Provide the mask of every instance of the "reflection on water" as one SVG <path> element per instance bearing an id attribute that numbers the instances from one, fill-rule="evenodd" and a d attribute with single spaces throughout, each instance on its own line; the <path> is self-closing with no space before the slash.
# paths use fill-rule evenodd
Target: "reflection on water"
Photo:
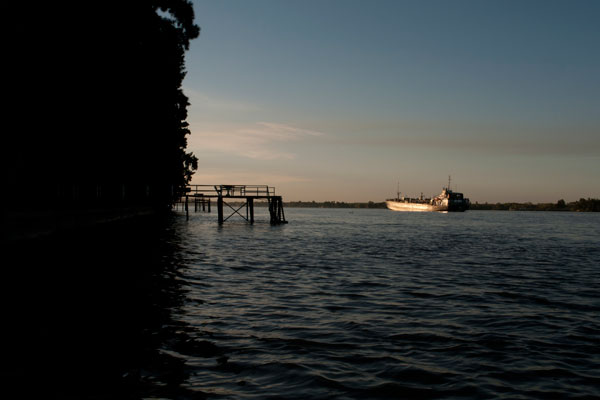
<path id="1" fill-rule="evenodd" d="M 20 397 L 67 398 L 182 397 L 197 396 L 199 392 L 189 392 L 184 385 L 190 374 L 185 358 L 176 352 L 193 350 L 195 356 L 214 356 L 216 347 L 212 343 L 195 340 L 195 329 L 183 321 L 173 319 L 172 312 L 184 303 L 186 294 L 177 278 L 181 257 L 173 230 L 165 230 L 163 224 L 148 221 L 140 226 L 126 224 L 108 227 L 92 232 L 86 231 L 14 246 L 10 251 L 3 281 L 3 308 L 6 352 L 3 356 L 3 375 L 10 384 L 2 389 L 7 393 L 18 393 Z"/>
<path id="2" fill-rule="evenodd" d="M 78 398 L 326 398 L 591 398 L 599 396 L 600 301 L 597 294 L 600 278 L 596 260 L 600 258 L 600 216 L 591 214 L 470 212 L 458 214 L 410 214 L 376 210 L 286 209 L 290 225 L 272 227 L 268 223 L 251 225 L 234 222 L 219 227 L 212 215 L 198 214 L 133 229 L 127 227 L 48 241 L 11 252 L 23 255 L 4 281 L 8 354 L 3 361 L 13 385 L 23 393 Z"/>

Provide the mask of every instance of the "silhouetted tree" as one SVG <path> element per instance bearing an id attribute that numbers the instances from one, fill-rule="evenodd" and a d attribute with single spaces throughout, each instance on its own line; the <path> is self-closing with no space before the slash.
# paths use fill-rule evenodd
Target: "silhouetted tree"
<path id="1" fill-rule="evenodd" d="M 3 161 L 4 181 L 10 191 L 16 193 L 35 190 L 49 198 L 67 187 L 86 182 L 104 186 L 104 193 L 118 192 L 121 185 L 139 183 L 153 188 L 160 204 L 169 203 L 170 186 L 188 182 L 198 163 L 194 155 L 186 152 L 188 129 L 186 120 L 188 101 L 182 90 L 182 82 L 185 76 L 184 55 L 191 41 L 199 35 L 199 28 L 195 25 L 193 8 L 189 0 L 128 0 L 121 2 L 12 2 L 3 12 L 7 21 L 5 39 L 8 45 L 3 51 L 9 64 L 6 114 L 10 115 L 12 123 L 7 124 Z"/>
<path id="2" fill-rule="evenodd" d="M 600 212 L 600 199 L 596 199 L 588 198 L 589 199 L 580 198 L 580 200 L 575 202 L 573 205 L 573 209 L 576 211 L 599 212 Z"/>

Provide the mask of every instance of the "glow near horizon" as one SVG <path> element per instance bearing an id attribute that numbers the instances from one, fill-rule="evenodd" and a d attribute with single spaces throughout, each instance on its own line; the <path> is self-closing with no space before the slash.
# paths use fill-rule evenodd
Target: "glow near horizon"
<path id="1" fill-rule="evenodd" d="M 228 1 L 216 2 L 194 1 L 196 20 L 203 30 L 186 57 L 187 75 L 183 88 L 191 101 L 188 120 L 192 132 L 188 147 L 199 157 L 199 169 L 192 182 L 200 184 L 270 184 L 287 200 L 380 201 L 395 194 L 398 181 L 404 195 L 437 194 L 451 174 L 456 188 L 476 202 L 519 201 L 550 202 L 600 196 L 600 69 L 600 56 L 595 49 L 600 39 L 600 5 L 592 2 L 402 2 L 322 1 L 290 2 L 266 1 Z"/>

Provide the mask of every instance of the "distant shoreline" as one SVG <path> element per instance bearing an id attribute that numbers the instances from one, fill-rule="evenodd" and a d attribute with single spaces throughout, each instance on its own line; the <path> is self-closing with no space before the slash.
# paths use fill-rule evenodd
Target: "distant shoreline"
<path id="1" fill-rule="evenodd" d="M 600 199 L 585 199 L 581 198 L 580 200 L 573 202 L 566 203 L 564 200 L 560 200 L 556 203 L 539 203 L 535 204 L 530 202 L 524 203 L 511 202 L 507 203 L 481 203 L 475 202 L 471 204 L 470 209 L 475 210 L 517 211 L 560 211 L 583 212 L 600 212 Z M 285 207 L 300 208 L 337 208 L 360 209 L 386 209 L 386 202 L 349 202 L 327 201 L 323 202 L 307 201 L 290 201 L 284 203 Z"/>

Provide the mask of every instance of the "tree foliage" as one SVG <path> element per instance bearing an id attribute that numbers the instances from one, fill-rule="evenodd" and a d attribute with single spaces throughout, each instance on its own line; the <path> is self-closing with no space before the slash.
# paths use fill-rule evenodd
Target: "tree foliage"
<path id="1" fill-rule="evenodd" d="M 567 203 L 562 199 L 557 201 L 557 203 L 539 203 L 535 204 L 530 202 L 526 203 L 497 203 L 493 204 L 483 203 L 484 204 L 477 203 L 471 204 L 471 209 L 476 210 L 526 211 L 566 211 L 589 212 L 596 212 L 600 211 L 600 199 L 582 198 L 580 200 Z"/>
<path id="2" fill-rule="evenodd" d="M 31 187 L 33 182 L 48 193 L 59 183 L 92 182 L 105 185 L 139 183 L 151 186 L 162 195 L 162 201 L 168 201 L 167 188 L 187 183 L 197 165 L 197 158 L 186 150 L 189 128 L 186 121 L 188 100 L 182 90 L 182 82 L 185 76 L 184 56 L 194 38 L 198 37 L 200 29 L 195 25 L 193 8 L 189 0 L 130 0 L 121 2 L 13 2 L 5 15 L 9 16 L 10 45 L 5 51 L 10 66 L 8 74 L 11 85 L 8 91 L 12 123 L 8 135 L 5 175 L 12 190 L 19 191 Z"/>

